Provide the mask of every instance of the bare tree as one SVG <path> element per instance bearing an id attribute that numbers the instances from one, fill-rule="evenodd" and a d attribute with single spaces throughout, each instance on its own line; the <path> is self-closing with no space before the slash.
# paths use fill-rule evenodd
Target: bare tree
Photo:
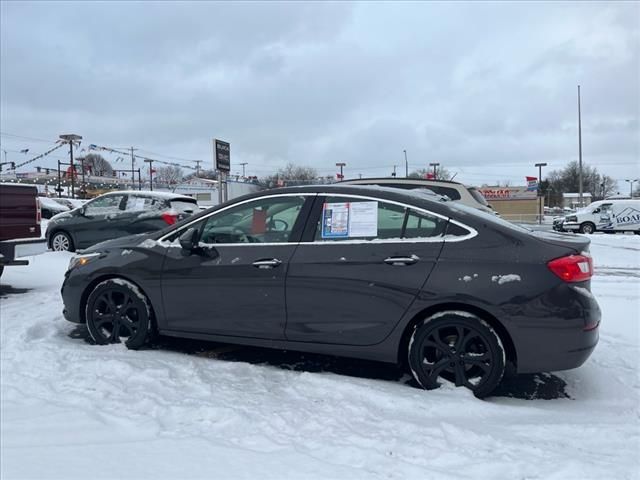
<path id="1" fill-rule="evenodd" d="M 263 181 L 267 187 L 271 188 L 281 186 L 307 184 L 316 182 L 319 183 L 324 183 L 323 180 L 319 179 L 317 170 L 311 167 L 297 166 L 293 163 L 289 163 L 284 167 L 279 169 L 276 174 L 271 175 L 263 179 Z"/>
<path id="2" fill-rule="evenodd" d="M 422 168 L 414 171 L 409 174 L 409 178 L 432 179 L 433 169 Z M 439 167 L 436 169 L 435 180 L 450 180 L 453 176 L 449 170 L 444 167 Z"/>
<path id="3" fill-rule="evenodd" d="M 183 171 L 181 167 L 170 165 L 155 168 L 155 181 L 160 184 L 175 185 L 180 182 L 183 178 Z"/>
<path id="4" fill-rule="evenodd" d="M 109 162 L 103 157 L 99 154 L 94 153 L 90 153 L 83 157 L 78 157 L 76 160 L 77 163 L 84 166 L 86 172 L 92 175 L 103 176 L 111 176 L 113 172 L 113 168 Z"/>

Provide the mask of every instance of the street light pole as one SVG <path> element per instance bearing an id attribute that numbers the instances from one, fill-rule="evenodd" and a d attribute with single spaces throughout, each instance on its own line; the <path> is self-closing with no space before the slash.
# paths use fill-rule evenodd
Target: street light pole
<path id="1" fill-rule="evenodd" d="M 409 178 L 408 177 L 409 175 L 408 168 L 408 164 L 407 153 L 406 148 L 404 151 L 403 149 L 405 160 L 405 177 Z"/>
<path id="2" fill-rule="evenodd" d="M 541 171 L 543 166 L 547 166 L 547 163 L 536 163 L 534 167 L 538 167 L 539 171 L 538 182 L 537 194 L 539 206 L 539 224 L 542 224 L 543 210 L 543 201 L 544 197 L 541 194 L 541 189 L 542 175 Z"/>
<path id="3" fill-rule="evenodd" d="M 74 200 L 75 198 L 75 169 L 73 161 L 73 150 L 74 142 L 78 142 L 82 140 L 82 136 L 74 134 L 66 134 L 58 136 L 62 141 L 69 144 L 70 163 L 71 181 L 71 195 Z"/>
<path id="4" fill-rule="evenodd" d="M 145 164 L 146 163 L 149 163 L 150 184 L 150 191 L 153 191 L 153 167 L 152 169 L 153 160 L 151 159 L 144 159 Z"/>
<path id="5" fill-rule="evenodd" d="M 633 184 L 636 182 L 640 182 L 640 179 L 626 179 L 624 180 L 630 184 L 630 198 L 633 198 Z"/>
<path id="6" fill-rule="evenodd" d="M 242 166 L 242 177 L 245 178 L 245 166 L 248 165 L 248 162 L 243 162 L 238 164 Z"/>
<path id="7" fill-rule="evenodd" d="M 437 171 L 437 167 L 440 166 L 440 163 L 429 163 L 429 166 L 433 167 L 433 179 L 435 180 L 438 178 L 436 177 Z"/>
<path id="8" fill-rule="evenodd" d="M 346 166 L 346 163 L 343 162 L 339 162 L 335 164 L 340 168 L 340 180 L 343 180 L 344 178 L 343 171 L 343 167 Z"/>
<path id="9" fill-rule="evenodd" d="M 578 121 L 579 159 L 579 201 L 580 207 L 583 207 L 583 179 L 582 156 L 582 147 L 581 124 L 581 108 L 580 89 L 580 85 L 578 85 Z"/>

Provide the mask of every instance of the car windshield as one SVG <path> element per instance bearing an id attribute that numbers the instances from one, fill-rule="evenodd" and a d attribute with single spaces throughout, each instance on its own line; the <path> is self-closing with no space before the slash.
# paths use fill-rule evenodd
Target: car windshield
<path id="1" fill-rule="evenodd" d="M 474 187 L 467 187 L 467 189 L 474 199 L 481 204 L 488 207 L 488 203 L 483 195 Z"/>

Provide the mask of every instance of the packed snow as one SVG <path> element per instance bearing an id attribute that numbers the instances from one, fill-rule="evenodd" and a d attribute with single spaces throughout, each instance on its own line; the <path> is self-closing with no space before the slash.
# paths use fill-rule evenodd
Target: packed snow
<path id="1" fill-rule="evenodd" d="M 96 346 L 89 344 L 85 329 L 63 320 L 60 287 L 71 253 L 51 252 L 32 258 L 28 267 L 7 267 L 0 281 L 1 384 L 0 471 L 1 479 L 167 479 L 171 478 L 420 479 L 488 478 L 495 479 L 638 479 L 640 443 L 640 237 L 631 235 L 593 235 L 591 250 L 596 267 L 591 289 L 603 309 L 600 344 L 585 365 L 573 371 L 507 378 L 495 396 L 481 402 L 466 390 L 447 386 L 435 391 L 424 391 L 395 367 L 369 362 L 211 344 L 162 340 L 156 348 L 130 352 L 122 345 Z"/>

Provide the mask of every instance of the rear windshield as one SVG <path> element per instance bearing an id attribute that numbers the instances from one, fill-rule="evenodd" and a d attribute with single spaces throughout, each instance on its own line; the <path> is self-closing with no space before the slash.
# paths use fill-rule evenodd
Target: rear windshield
<path id="1" fill-rule="evenodd" d="M 483 195 L 474 187 L 467 187 L 467 189 L 474 199 L 481 204 L 488 207 L 488 203 Z"/>
<path id="2" fill-rule="evenodd" d="M 170 205 L 171 203 L 171 208 L 181 213 L 189 213 L 193 214 L 200 210 L 196 201 L 191 201 L 182 199 L 180 200 L 171 200 Z"/>

